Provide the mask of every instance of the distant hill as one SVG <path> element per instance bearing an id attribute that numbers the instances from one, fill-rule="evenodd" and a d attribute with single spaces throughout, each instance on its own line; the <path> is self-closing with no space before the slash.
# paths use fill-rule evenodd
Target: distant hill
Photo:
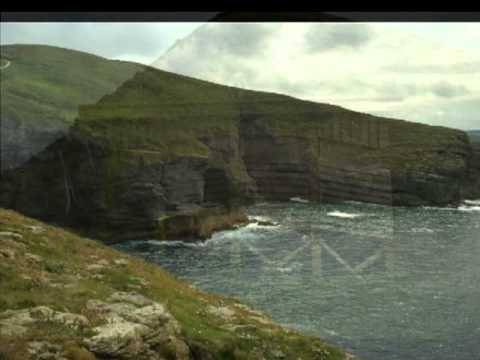
<path id="1" fill-rule="evenodd" d="M 470 137 L 473 142 L 480 143 L 480 130 L 470 130 L 472 131 L 468 131 L 468 133 Z"/>
<path id="2" fill-rule="evenodd" d="M 78 114 L 78 106 L 85 104 L 93 104 L 106 94 L 113 92 L 127 79 L 143 68 L 140 64 L 108 60 L 97 56 L 77 51 L 42 45 L 7 45 L 0 47 L 1 67 L 0 71 L 2 138 L 2 169 L 18 166 L 57 138 L 71 126 Z"/>

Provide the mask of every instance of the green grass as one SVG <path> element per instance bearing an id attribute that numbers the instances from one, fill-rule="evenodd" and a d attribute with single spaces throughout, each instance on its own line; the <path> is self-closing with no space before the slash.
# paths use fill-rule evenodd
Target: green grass
<path id="1" fill-rule="evenodd" d="M 11 62 L 10 66 L 1 72 L 0 83 L 2 96 L 1 101 L 3 117 L 34 127 L 45 127 L 72 124 L 78 113 L 78 106 L 85 104 L 91 104 L 96 102 L 103 96 L 114 91 L 126 80 L 144 67 L 131 63 L 109 60 L 81 52 L 48 46 L 38 45 L 6 45 L 0 47 L 0 57 Z"/>
<path id="2" fill-rule="evenodd" d="M 14 232 L 23 236 L 17 241 L 24 245 L 12 248 L 16 250 L 15 260 L 1 260 L 0 265 L 0 311 L 44 305 L 56 310 L 88 315 L 85 309 L 86 302 L 90 299 L 104 300 L 115 291 L 136 291 L 156 301 L 164 303 L 180 323 L 185 337 L 212 353 L 215 359 L 253 359 L 255 349 L 262 349 L 267 359 L 274 359 L 273 350 L 281 350 L 288 359 L 314 359 L 337 360 L 346 358 L 344 352 L 333 347 L 316 338 L 305 336 L 272 323 L 263 323 L 252 317 L 251 310 L 236 307 L 237 300 L 206 293 L 196 289 L 170 275 L 155 265 L 119 252 L 99 243 L 23 216 L 11 211 L 0 209 L 0 231 Z M 75 331 L 52 323 L 39 323 L 23 337 L 0 340 L 0 359 L 2 353 L 17 354 L 21 360 L 21 344 L 30 339 L 44 339 L 54 343 L 71 344 L 72 351 L 80 352 L 80 340 L 90 330 L 86 327 Z M 209 306 L 234 306 L 238 314 L 235 324 L 256 325 L 245 332 L 252 336 L 245 337 L 225 328 L 226 322 L 204 310 Z M 110 265 L 100 272 L 102 279 L 92 278 L 92 273 L 85 267 L 100 260 L 108 261 Z M 42 226 L 45 231 L 35 234 L 25 226 Z M 28 261 L 27 252 L 41 257 L 40 263 Z M 114 260 L 121 258 L 129 261 L 128 265 L 114 265 Z M 148 286 L 140 286 L 139 278 L 148 282 Z M 9 247 L 12 243 L 4 243 L 1 248 Z M 48 276 L 48 282 L 42 279 Z"/>

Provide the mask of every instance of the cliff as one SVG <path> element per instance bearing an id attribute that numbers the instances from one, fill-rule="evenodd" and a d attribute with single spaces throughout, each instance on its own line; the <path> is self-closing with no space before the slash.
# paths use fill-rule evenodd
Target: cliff
<path id="1" fill-rule="evenodd" d="M 317 359 L 330 360 L 353 359 L 353 357 L 315 338 L 304 336 L 276 324 L 263 314 L 232 299 L 205 293 L 173 277 L 156 266 L 60 229 L 0 208 L 0 358 L 7 360 L 69 359 L 74 360 L 114 359 L 131 360 L 199 360 L 232 359 Z"/>
<path id="2" fill-rule="evenodd" d="M 0 188 L 0 204 L 38 218 L 69 225 L 100 238 L 112 241 L 137 238 L 207 238 L 211 232 L 247 220 L 241 212 L 242 205 L 261 199 L 280 202 L 295 196 L 322 202 L 353 200 L 404 206 L 433 205 L 438 206 L 455 205 L 478 190 L 474 150 L 466 133 L 458 130 L 378 117 L 352 111 L 336 106 L 305 101 L 282 95 L 237 89 L 144 67 L 114 92 L 104 96 L 95 104 L 79 107 L 79 117 L 68 133 L 19 169 L 4 174 Z"/>
<path id="3" fill-rule="evenodd" d="M 473 155 L 471 160 L 471 164 L 470 168 L 468 186 L 464 191 L 464 197 L 470 199 L 480 199 L 480 130 L 470 131 L 468 132 L 472 146 L 473 151 Z"/>

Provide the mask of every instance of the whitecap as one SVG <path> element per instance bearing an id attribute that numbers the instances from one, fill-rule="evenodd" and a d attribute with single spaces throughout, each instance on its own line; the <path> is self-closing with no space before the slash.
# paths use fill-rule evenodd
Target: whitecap
<path id="1" fill-rule="evenodd" d="M 177 240 L 149 240 L 143 241 L 146 243 L 152 245 L 158 246 L 177 247 L 204 247 L 208 244 L 207 243 L 211 241 L 211 239 L 207 239 L 209 240 L 201 241 L 194 241 L 196 242 Z"/>
<path id="2" fill-rule="evenodd" d="M 356 218 L 362 216 L 362 214 L 357 214 L 344 212 L 338 211 L 335 211 L 327 213 L 327 216 L 337 217 L 341 218 L 350 219 Z"/>
<path id="3" fill-rule="evenodd" d="M 255 222 L 254 222 L 245 226 L 245 228 L 250 230 L 261 229 L 273 230 L 278 228 L 280 226 L 279 224 L 265 225 L 260 224 Z"/>
<path id="4" fill-rule="evenodd" d="M 457 208 L 459 211 L 472 212 L 480 211 L 480 206 L 461 206 Z"/>
<path id="5" fill-rule="evenodd" d="M 422 209 L 427 210 L 431 210 L 448 211 L 456 211 L 459 209 L 455 207 L 442 207 L 426 206 L 422 206 Z"/>
<path id="6" fill-rule="evenodd" d="M 304 199 L 300 197 L 293 197 L 289 199 L 291 200 L 290 201 L 294 202 L 305 203 L 309 203 L 309 200 Z"/>
<path id="7" fill-rule="evenodd" d="M 451 211 L 465 211 L 469 212 L 474 211 L 480 211 L 480 200 L 465 200 L 462 205 L 461 205 L 457 207 L 433 207 L 427 206 L 421 207 L 425 210 L 430 210 Z"/>
<path id="8" fill-rule="evenodd" d="M 227 230 L 216 233 L 212 236 L 212 240 L 221 240 L 227 239 L 232 240 L 243 240 L 241 241 L 250 240 L 256 240 L 262 237 L 262 235 L 255 231 L 257 227 L 253 223 L 240 228 L 232 230 Z M 207 240 L 207 242 L 211 241 L 211 240 Z"/>
<path id="9" fill-rule="evenodd" d="M 278 267 L 276 268 L 275 269 L 275 270 L 281 273 L 289 273 L 293 271 L 292 267 Z"/>
<path id="10" fill-rule="evenodd" d="M 255 215 L 257 216 L 250 216 L 248 217 L 250 221 L 265 222 L 272 222 L 272 219 L 269 217 L 265 216 L 261 216 Z"/>
<path id="11" fill-rule="evenodd" d="M 412 227 L 411 232 L 418 233 L 435 233 L 435 231 L 431 229 L 427 228 L 413 228 Z"/>

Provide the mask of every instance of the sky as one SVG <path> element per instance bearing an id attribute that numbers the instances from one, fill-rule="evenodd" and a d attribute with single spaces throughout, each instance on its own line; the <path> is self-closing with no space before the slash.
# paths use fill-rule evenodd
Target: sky
<path id="1" fill-rule="evenodd" d="M 303 99 L 335 104 L 359 111 L 395 118 L 464 129 L 480 129 L 480 23 L 206 23 L 1 23 L 0 44 L 23 43 L 47 44 L 81 50 L 109 58 L 136 61 L 166 70 L 224 84 L 245 88 L 283 93 Z"/>

